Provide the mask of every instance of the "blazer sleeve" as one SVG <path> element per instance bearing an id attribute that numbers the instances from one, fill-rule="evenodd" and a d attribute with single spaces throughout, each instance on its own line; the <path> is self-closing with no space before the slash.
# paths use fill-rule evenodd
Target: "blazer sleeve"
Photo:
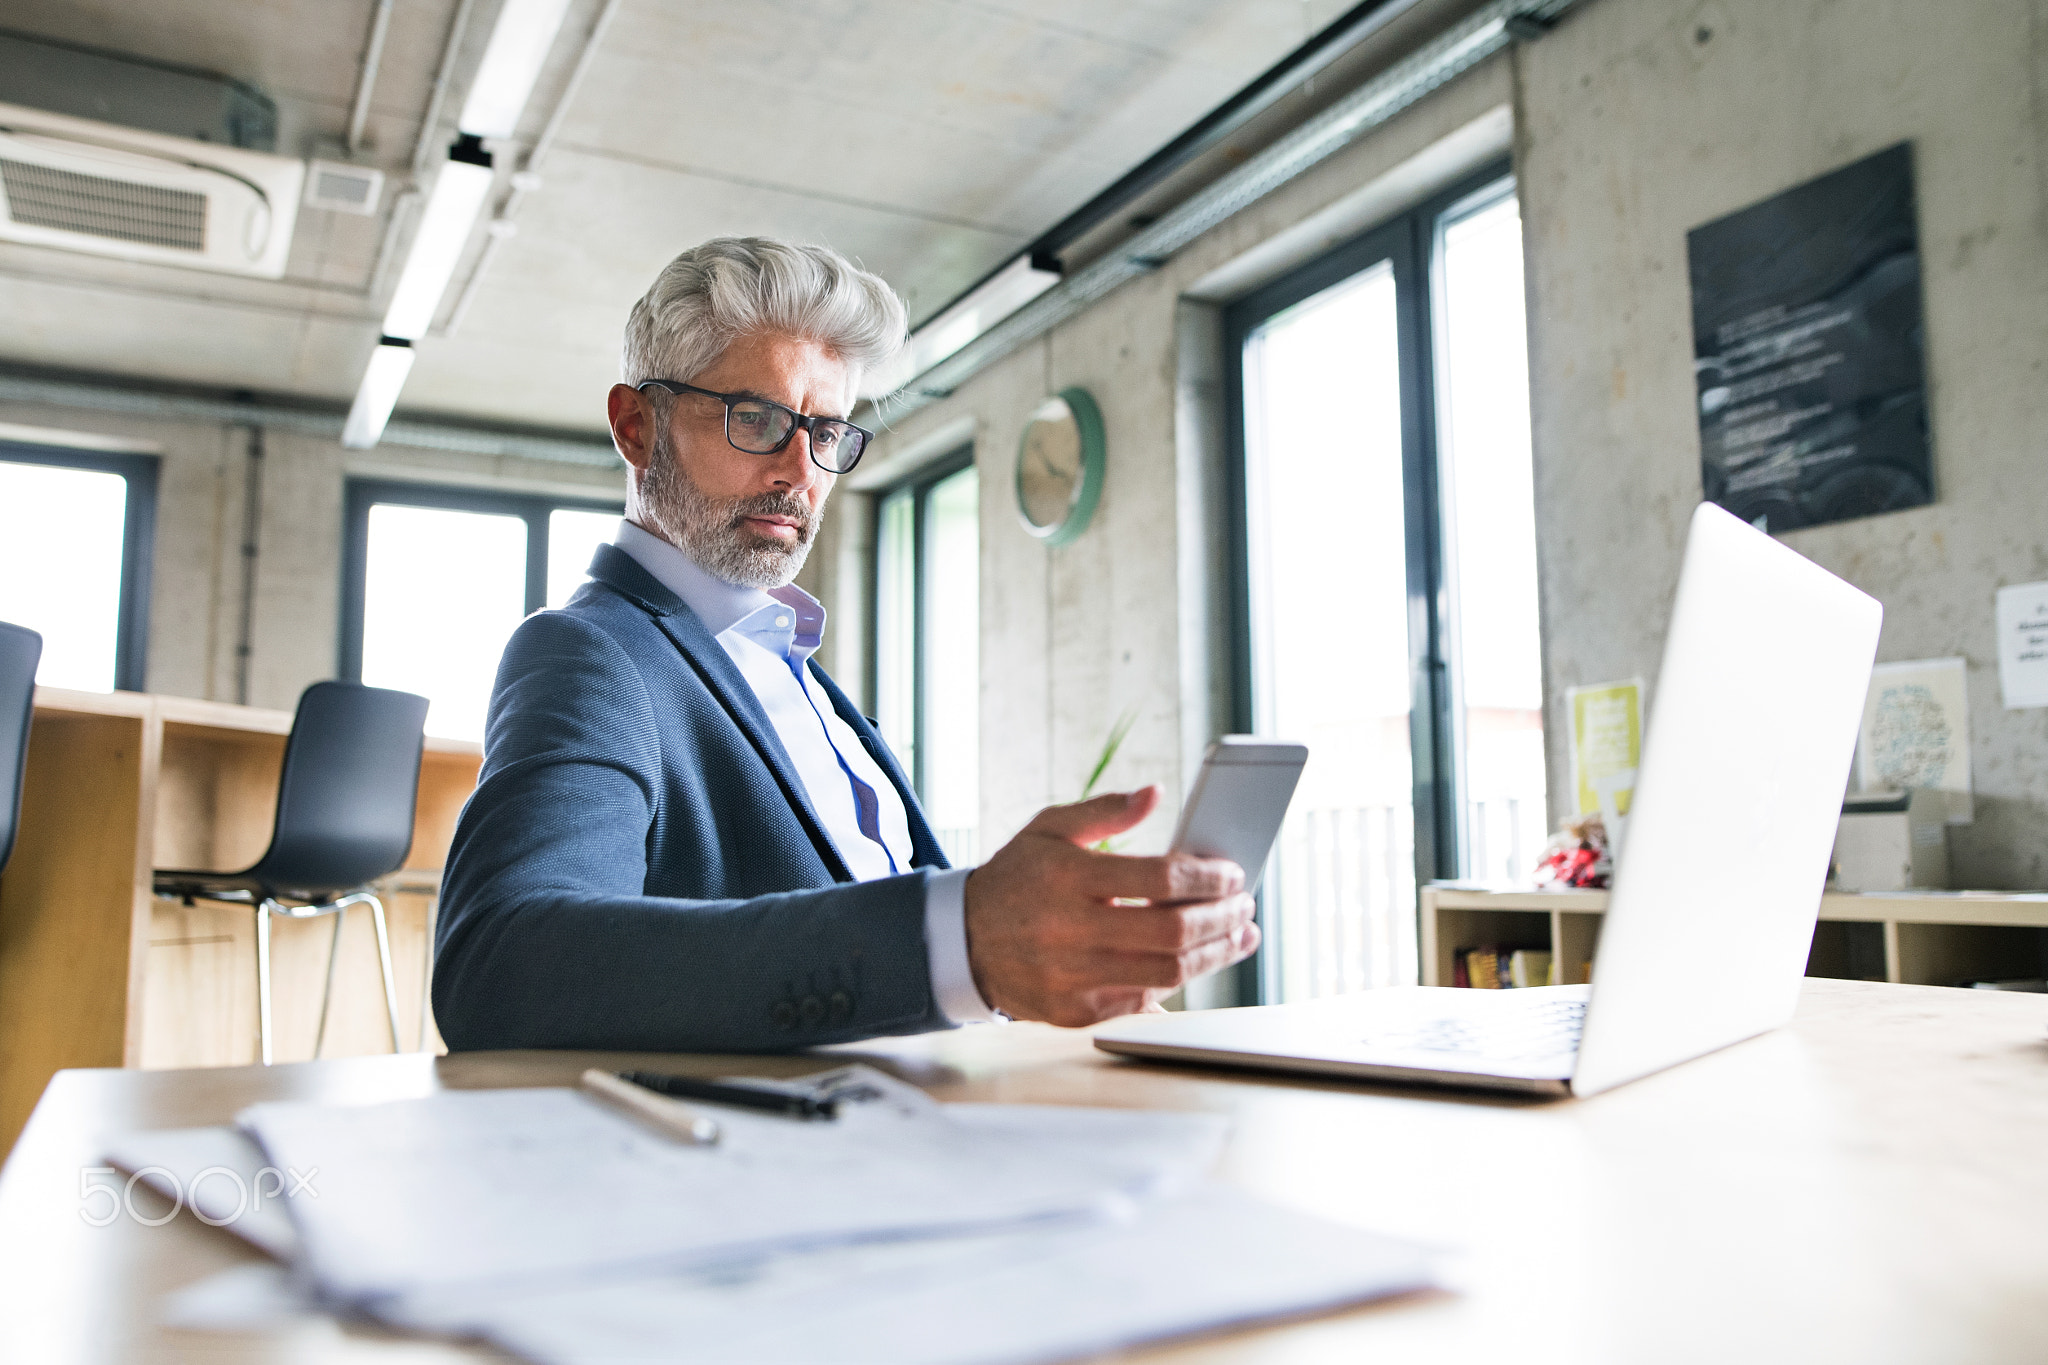
<path id="1" fill-rule="evenodd" d="M 927 872 L 736 899 L 683 899 L 645 895 L 648 848 L 663 789 L 656 716 L 641 674 L 609 632 L 571 613 L 550 612 L 528 618 L 508 645 L 493 693 L 485 769 L 457 825 L 444 878 L 432 989 L 437 1022 L 451 1049 L 560 1048 L 667 1051 L 767 1052 L 947 1026 L 931 999 L 924 921 Z"/>

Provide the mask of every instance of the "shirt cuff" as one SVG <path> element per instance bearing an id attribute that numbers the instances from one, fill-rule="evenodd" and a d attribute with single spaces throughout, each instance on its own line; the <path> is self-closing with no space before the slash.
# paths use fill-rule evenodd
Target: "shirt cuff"
<path id="1" fill-rule="evenodd" d="M 934 872 L 927 879 L 925 930 L 932 994 L 940 1013 L 951 1024 L 1006 1020 L 1006 1016 L 991 1008 L 982 997 L 972 977 L 965 927 L 965 882 L 972 869 L 963 868 Z"/>

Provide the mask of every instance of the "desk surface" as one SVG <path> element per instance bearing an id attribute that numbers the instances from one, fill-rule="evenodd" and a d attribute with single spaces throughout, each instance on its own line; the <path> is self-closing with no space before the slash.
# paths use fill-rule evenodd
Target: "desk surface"
<path id="1" fill-rule="evenodd" d="M 1330 1217 L 1466 1249 L 1463 1290 L 1167 1347 L 1145 1356 L 1185 1362 L 1427 1361 L 2004 1362 L 2048 1358 L 2048 997 L 1811 980 L 1792 1027 L 1587 1101 L 1521 1102 L 1145 1065 L 1096 1053 L 1083 1035 L 1022 1024 L 836 1049 L 872 1058 L 945 1098 L 1221 1111 L 1235 1120 L 1222 1177 L 1274 1199 Z M 501 1054 L 364 1058 L 274 1067 L 175 1072 L 69 1071 L 56 1076 L 0 1177 L 0 1359 L 23 1360 L 153 1359 L 215 1351 L 242 1360 L 465 1359 L 462 1349 L 315 1324 L 264 1337 L 207 1337 L 158 1329 L 151 1319 L 157 1295 L 255 1255 L 186 1215 L 154 1228 L 122 1220 L 98 1229 L 81 1221 L 78 1182 L 109 1136 L 136 1129 L 221 1123 L 258 1098 L 378 1101 L 446 1088 L 569 1083 L 591 1054 Z M 752 1072 L 812 1070 L 815 1058 L 743 1059 Z M 664 1063 L 709 1074 L 737 1070 L 729 1058 Z"/>
<path id="2" fill-rule="evenodd" d="M 120 691 L 103 693 L 37 686 L 34 696 L 34 709 L 49 715 L 101 715 L 140 718 L 156 717 L 166 724 L 220 731 L 282 736 L 290 734 L 294 712 L 169 695 Z M 481 746 L 479 742 L 429 736 L 424 739 L 424 752 L 481 758 Z"/>

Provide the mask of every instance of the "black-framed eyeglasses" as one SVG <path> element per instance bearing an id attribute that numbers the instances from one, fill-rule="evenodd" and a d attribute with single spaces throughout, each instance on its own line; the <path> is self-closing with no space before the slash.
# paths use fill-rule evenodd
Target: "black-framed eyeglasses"
<path id="1" fill-rule="evenodd" d="M 823 470 L 836 474 L 846 474 L 856 465 L 874 433 L 842 419 L 806 415 L 772 401 L 748 395 L 717 392 L 676 381 L 650 379 L 635 387 L 641 391 L 656 386 L 676 395 L 692 393 L 715 398 L 725 405 L 725 433 L 729 444 L 742 452 L 767 455 L 781 453 L 799 428 L 808 432 L 811 461 Z"/>

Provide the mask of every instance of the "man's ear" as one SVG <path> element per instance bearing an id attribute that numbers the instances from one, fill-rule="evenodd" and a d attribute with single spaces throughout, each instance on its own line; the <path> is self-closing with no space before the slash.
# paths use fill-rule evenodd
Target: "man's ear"
<path id="1" fill-rule="evenodd" d="M 621 382 L 610 389 L 607 400 L 608 418 L 615 447 L 628 465 L 637 472 L 644 473 L 648 467 L 654 448 L 658 415 L 647 395 Z"/>

